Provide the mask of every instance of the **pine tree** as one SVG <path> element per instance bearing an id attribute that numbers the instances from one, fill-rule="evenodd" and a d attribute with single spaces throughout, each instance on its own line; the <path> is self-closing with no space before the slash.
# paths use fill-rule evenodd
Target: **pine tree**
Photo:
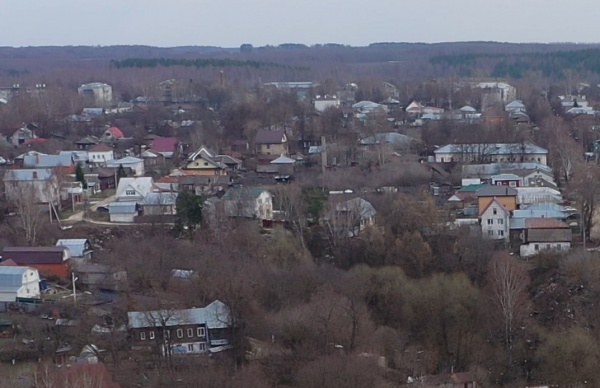
<path id="1" fill-rule="evenodd" d="M 80 182 L 81 182 L 83 188 L 86 189 L 87 189 L 87 181 L 86 183 L 84 172 L 81 163 L 78 163 L 76 167 L 75 176 L 77 181 Z"/>

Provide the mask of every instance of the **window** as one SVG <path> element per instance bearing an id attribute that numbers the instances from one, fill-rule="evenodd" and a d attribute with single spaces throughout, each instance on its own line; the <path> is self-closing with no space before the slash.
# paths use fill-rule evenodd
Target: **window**
<path id="1" fill-rule="evenodd" d="M 199 351 L 206 351 L 206 344 L 204 343 L 200 343 L 198 344 L 199 346 Z"/>
<path id="2" fill-rule="evenodd" d="M 557 250 L 561 250 L 562 248 L 561 244 L 557 244 L 556 248 Z"/>
<path id="3" fill-rule="evenodd" d="M 194 335 L 194 330 L 192 328 L 188 328 L 187 331 L 187 336 L 189 337 L 193 337 Z"/>
<path id="4" fill-rule="evenodd" d="M 511 181 L 510 183 L 509 181 L 509 186 L 512 187 L 516 187 L 517 185 L 517 183 L 513 181 Z"/>
<path id="5" fill-rule="evenodd" d="M 205 328 L 201 327 L 198 327 L 197 330 L 197 336 L 200 337 L 204 337 L 205 335 Z"/>
<path id="6" fill-rule="evenodd" d="M 134 195 L 136 194 L 135 190 L 126 190 L 126 195 Z"/>
<path id="7" fill-rule="evenodd" d="M 179 338 L 183 338 L 183 329 L 177 329 L 177 337 Z"/>
<path id="8" fill-rule="evenodd" d="M 493 208 L 493 215 L 497 215 L 497 208 Z"/>
<path id="9" fill-rule="evenodd" d="M 140 332 L 140 340 L 146 340 L 146 336 L 145 332 Z"/>
<path id="10" fill-rule="evenodd" d="M 504 231 L 503 230 L 499 230 L 498 233 L 499 236 L 503 237 L 504 235 Z"/>
<path id="11" fill-rule="evenodd" d="M 271 147 L 270 143 L 269 145 L 268 143 L 266 146 L 267 149 L 270 149 Z"/>
<path id="12" fill-rule="evenodd" d="M 539 244 L 535 244 L 534 246 L 534 250 L 537 251 L 539 251 Z"/>
<path id="13" fill-rule="evenodd" d="M 493 236 L 494 231 L 492 230 L 488 230 L 488 236 Z"/>
<path id="14" fill-rule="evenodd" d="M 193 352 L 194 350 L 194 345 L 192 344 L 188 344 L 188 351 Z"/>
<path id="15" fill-rule="evenodd" d="M 493 225 L 493 219 L 488 219 L 487 222 L 488 225 Z"/>
<path id="16" fill-rule="evenodd" d="M 503 221 L 505 220 L 501 219 L 498 219 L 497 222 L 499 225 L 503 225 L 504 224 Z"/>
<path id="17" fill-rule="evenodd" d="M 547 244 L 546 247 L 546 249 L 551 249 L 551 245 L 549 244 Z"/>

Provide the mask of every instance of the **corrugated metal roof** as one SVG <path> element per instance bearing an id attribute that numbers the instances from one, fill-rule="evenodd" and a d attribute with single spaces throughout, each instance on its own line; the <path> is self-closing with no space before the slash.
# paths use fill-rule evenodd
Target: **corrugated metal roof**
<path id="1" fill-rule="evenodd" d="M 551 218 L 529 218 L 525 220 L 525 224 L 528 229 L 568 229 L 569 225 L 559 220 Z"/>
<path id="2" fill-rule="evenodd" d="M 128 324 L 129 328 L 136 328 L 159 327 L 165 326 L 168 327 L 184 325 L 188 325 L 205 324 L 208 329 L 226 328 L 231 325 L 231 318 L 230 309 L 222 301 L 216 300 L 203 308 L 180 309 L 148 311 L 142 312 L 128 312 Z"/>
<path id="3" fill-rule="evenodd" d="M 4 181 L 45 181 L 50 179 L 53 175 L 53 171 L 50 169 L 13 169 L 7 170 L 4 177 Z"/>
<path id="4" fill-rule="evenodd" d="M 86 249 L 86 245 L 88 241 L 87 239 L 59 239 L 56 244 L 56 246 L 60 246 L 67 247 L 73 257 L 83 257 Z"/>

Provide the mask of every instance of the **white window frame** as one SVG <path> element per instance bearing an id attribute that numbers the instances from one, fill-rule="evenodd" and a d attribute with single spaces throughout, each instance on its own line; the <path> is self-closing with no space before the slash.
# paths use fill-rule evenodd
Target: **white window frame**
<path id="1" fill-rule="evenodd" d="M 183 338 L 183 329 L 179 328 L 178 330 L 177 328 L 177 338 Z"/>
<path id="2" fill-rule="evenodd" d="M 190 338 L 194 336 L 194 332 L 193 328 L 188 328 L 187 331 L 187 337 Z"/>
<path id="3" fill-rule="evenodd" d="M 197 330 L 197 336 L 200 337 L 205 337 L 205 328 L 203 327 L 198 327 Z"/>
<path id="4" fill-rule="evenodd" d="M 151 340 L 155 339 L 155 333 L 154 331 L 150 331 L 149 334 L 149 339 Z"/>
<path id="5" fill-rule="evenodd" d="M 142 331 L 141 333 L 140 331 L 140 340 L 144 341 L 145 339 L 146 341 L 146 333 Z"/>

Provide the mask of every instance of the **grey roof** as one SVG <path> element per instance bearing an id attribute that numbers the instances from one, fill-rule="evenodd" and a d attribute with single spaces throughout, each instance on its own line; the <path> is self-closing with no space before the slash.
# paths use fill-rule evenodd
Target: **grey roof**
<path id="1" fill-rule="evenodd" d="M 394 132 L 387 132 L 383 133 L 378 133 L 374 135 L 360 140 L 360 144 L 363 145 L 388 144 L 400 146 L 409 146 L 414 139 L 408 136 Z"/>
<path id="2" fill-rule="evenodd" d="M 204 324 L 208 329 L 228 328 L 231 324 L 231 315 L 229 307 L 219 300 L 216 300 L 205 307 L 201 308 L 162 310 L 139 312 L 128 312 L 128 328 L 137 328 L 160 327 L 164 326 L 168 327 L 184 325 L 193 325 Z"/>
<path id="3" fill-rule="evenodd" d="M 561 211 L 553 210 L 549 209 L 545 210 L 541 209 L 522 209 L 513 211 L 513 216 L 519 218 L 543 218 L 564 219 L 569 215 Z"/>
<path id="4" fill-rule="evenodd" d="M 275 131 L 262 130 L 257 133 L 255 139 L 255 144 L 282 144 L 285 134 L 284 130 L 273 130 Z"/>
<path id="5" fill-rule="evenodd" d="M 461 154 L 468 150 L 479 150 L 486 155 L 507 155 L 523 153 L 532 154 L 547 154 L 548 150 L 531 143 L 526 143 L 522 144 L 518 143 L 492 143 L 488 144 L 451 144 L 441 147 L 433 152 L 446 154 L 449 153 L 457 153 Z"/>
<path id="6" fill-rule="evenodd" d="M 341 212 L 350 212 L 358 210 L 360 213 L 360 217 L 364 219 L 374 217 L 377 213 L 371 203 L 359 197 L 358 197 L 342 202 L 336 203 L 336 211 Z"/>
<path id="7" fill-rule="evenodd" d="M 270 162 L 270 164 L 295 164 L 296 161 L 284 155 L 282 155 Z"/>
<path id="8" fill-rule="evenodd" d="M 0 291 L 11 291 L 16 292 L 22 285 L 23 274 L 32 268 L 27 267 L 13 266 L 0 266 Z"/>
<path id="9" fill-rule="evenodd" d="M 23 166 L 26 167 L 49 168 L 52 167 L 67 167 L 73 165 L 73 155 L 69 153 L 65 154 L 53 155 L 28 155 L 23 158 Z"/>
<path id="10" fill-rule="evenodd" d="M 499 163 L 481 164 L 463 165 L 462 167 L 463 177 L 467 175 L 493 175 L 505 172 L 517 170 L 531 170 L 530 172 L 540 171 L 548 174 L 552 174 L 552 168 L 543 164 L 532 162 L 526 162 L 522 163 Z"/>
<path id="11" fill-rule="evenodd" d="M 113 166 L 113 165 L 117 166 L 121 165 L 134 164 L 138 163 L 143 162 L 143 160 L 135 157 L 127 156 L 128 157 L 123 157 L 125 158 L 111 160 L 106 162 L 106 166 Z"/>
<path id="12" fill-rule="evenodd" d="M 113 202 L 108 205 L 109 213 L 112 214 L 126 214 L 135 213 L 137 210 L 137 206 L 136 202 Z"/>
<path id="13" fill-rule="evenodd" d="M 12 170 L 7 170 L 4 176 L 4 181 L 45 181 L 50 179 L 53 175 L 53 171 L 50 169 L 10 169 Z"/>
<path id="14" fill-rule="evenodd" d="M 515 189 L 507 186 L 487 186 L 477 191 L 476 194 L 477 197 L 483 197 L 504 196 L 517 196 L 519 192 Z"/>
<path id="15" fill-rule="evenodd" d="M 89 241 L 86 239 L 59 239 L 55 245 L 60 246 L 67 247 L 70 252 L 72 257 L 83 257 L 86 250 L 86 245 Z"/>

